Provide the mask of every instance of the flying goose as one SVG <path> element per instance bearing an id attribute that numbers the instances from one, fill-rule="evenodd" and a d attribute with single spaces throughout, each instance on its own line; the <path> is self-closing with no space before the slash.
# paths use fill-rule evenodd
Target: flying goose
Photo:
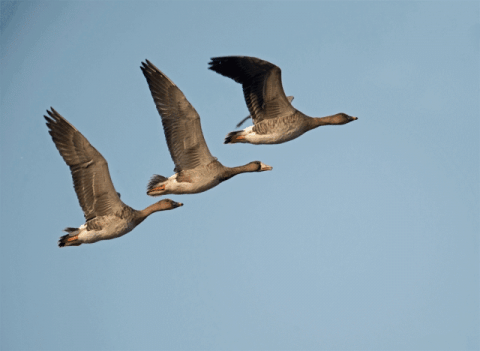
<path id="1" fill-rule="evenodd" d="M 88 141 L 78 130 L 56 111 L 51 107 L 51 112 L 47 110 L 48 116 L 44 116 L 51 136 L 62 157 L 70 168 L 76 193 L 85 217 L 86 223 L 77 228 L 68 227 L 63 230 L 69 233 L 59 238 L 58 247 L 71 246 L 78 246 L 84 243 L 94 243 L 98 241 L 116 238 L 124 235 L 131 231 L 151 214 L 155 212 L 173 209 L 183 205 L 169 199 L 162 200 L 140 211 L 134 209 L 121 202 L 120 195 L 116 191 L 110 177 L 107 161 Z"/>
<path id="2" fill-rule="evenodd" d="M 297 110 L 292 106 L 283 89 L 280 68 L 269 62 L 254 57 L 240 56 L 213 57 L 209 63 L 209 69 L 232 79 L 238 83 L 242 84 L 245 100 L 252 118 L 254 125 L 243 130 L 230 132 L 226 137 L 224 143 L 279 144 L 295 139 L 310 130 L 325 125 L 339 125 L 348 123 L 358 119 L 344 113 L 318 118 L 308 116 Z"/>
<path id="3" fill-rule="evenodd" d="M 258 161 L 254 161 L 242 166 L 232 168 L 223 166 L 217 159 L 211 155 L 206 143 L 201 129 L 200 116 L 181 91 L 168 77 L 149 61 L 142 62 L 141 69 L 147 81 L 157 109 L 161 117 L 167 144 L 173 161 L 175 165 L 174 175 L 168 178 L 158 175 L 152 177 L 147 188 L 147 194 L 153 196 L 169 194 L 191 194 L 203 192 L 212 188 L 238 174 L 248 172 L 258 172 L 271 170 L 273 168 Z"/>

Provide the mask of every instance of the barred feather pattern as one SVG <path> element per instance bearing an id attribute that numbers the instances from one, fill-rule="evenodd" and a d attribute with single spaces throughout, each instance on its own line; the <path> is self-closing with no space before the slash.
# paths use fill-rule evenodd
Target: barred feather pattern
<path id="1" fill-rule="evenodd" d="M 64 160 L 70 168 L 75 190 L 86 220 L 88 221 L 98 216 L 106 215 L 121 209 L 124 205 L 115 189 L 111 180 L 107 162 L 103 156 L 95 149 L 81 133 L 62 116 L 51 107 L 51 111 L 47 111 L 48 116 L 44 116 L 47 122 L 50 134 L 57 148 Z"/>
<path id="2" fill-rule="evenodd" d="M 200 116 L 181 91 L 169 78 L 154 65 L 148 60 L 142 63 L 141 69 L 146 79 L 148 84 L 157 109 L 161 117 L 167 144 L 172 158 L 175 164 L 174 172 L 191 169 L 208 164 L 217 159 L 211 155 L 206 143 L 201 129 Z"/>

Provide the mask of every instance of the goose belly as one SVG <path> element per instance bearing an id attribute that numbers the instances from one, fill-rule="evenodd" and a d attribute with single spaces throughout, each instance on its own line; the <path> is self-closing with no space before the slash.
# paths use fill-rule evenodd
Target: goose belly
<path id="1" fill-rule="evenodd" d="M 278 144 L 286 142 L 294 139 L 300 136 L 306 132 L 298 127 L 298 129 L 292 128 L 282 128 L 279 130 L 277 129 L 265 134 L 256 133 L 253 129 L 246 137 L 247 141 L 253 144 Z"/>
<path id="2" fill-rule="evenodd" d="M 278 144 L 286 142 L 296 138 L 302 135 L 308 130 L 303 120 L 295 115 L 291 116 L 265 120 L 258 123 L 254 126 L 244 130 L 246 133 L 245 138 L 249 143 L 256 144 Z"/>
<path id="3" fill-rule="evenodd" d="M 201 172 L 200 174 L 196 174 L 188 173 L 184 176 L 184 181 L 177 181 L 177 174 L 169 178 L 168 182 L 166 185 L 166 190 L 171 194 L 189 194 L 200 193 L 208 190 L 214 187 L 220 183 L 220 181 L 217 177 L 213 177 L 207 172 Z"/>
<path id="4" fill-rule="evenodd" d="M 80 231 L 78 239 L 84 243 L 94 243 L 98 241 L 112 239 L 117 238 L 126 234 L 132 230 L 135 226 L 133 223 L 117 217 L 109 217 L 108 220 L 103 221 L 101 229 L 97 229 L 87 230 L 86 226 Z"/>

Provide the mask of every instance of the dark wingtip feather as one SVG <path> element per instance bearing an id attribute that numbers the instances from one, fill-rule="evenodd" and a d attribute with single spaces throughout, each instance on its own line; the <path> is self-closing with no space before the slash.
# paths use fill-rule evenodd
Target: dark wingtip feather
<path id="1" fill-rule="evenodd" d="M 218 73 L 220 73 L 219 70 L 221 70 L 221 66 L 225 63 L 224 59 L 226 58 L 224 57 L 213 57 L 209 63 L 209 67 L 207 68 Z"/>
<path id="2" fill-rule="evenodd" d="M 148 79 L 151 74 L 151 71 L 153 71 L 155 66 L 153 66 L 149 60 L 145 59 L 145 62 L 142 62 L 140 67 L 144 76 Z"/>
<path id="3" fill-rule="evenodd" d="M 152 84 L 155 86 L 166 84 L 169 84 L 173 86 L 176 86 L 163 72 L 152 63 L 146 59 L 146 62 L 142 62 L 142 66 L 140 67 L 146 79 L 148 84 L 149 84 L 152 95 L 154 95 L 154 91 L 152 89 Z M 155 96 L 154 99 L 155 101 Z"/>
<path id="4" fill-rule="evenodd" d="M 156 66 L 147 59 L 145 59 L 145 62 L 142 62 L 142 66 L 140 67 L 144 72 L 149 70 L 161 72 Z"/>
<path id="5" fill-rule="evenodd" d="M 257 67 L 256 68 L 257 62 L 254 60 L 260 60 L 255 58 L 244 56 L 226 56 L 222 57 L 218 57 L 212 58 L 208 65 L 210 65 L 209 69 L 219 74 L 232 79 L 236 82 L 242 84 L 250 83 L 249 82 L 256 73 Z M 254 69 L 252 72 L 252 66 Z M 255 62 L 250 62 L 253 60 Z"/>
<path id="6" fill-rule="evenodd" d="M 211 58 L 211 61 L 208 63 L 209 67 L 207 68 L 214 71 L 214 68 L 213 68 L 216 63 L 217 59 L 218 58 Z"/>
<path id="7" fill-rule="evenodd" d="M 50 110 L 46 110 L 48 116 L 46 115 L 43 116 L 47 122 L 46 125 L 49 127 L 50 131 L 50 135 L 53 128 L 53 126 L 61 119 L 57 116 L 60 116 L 57 111 L 54 110 L 53 107 L 50 107 Z"/>

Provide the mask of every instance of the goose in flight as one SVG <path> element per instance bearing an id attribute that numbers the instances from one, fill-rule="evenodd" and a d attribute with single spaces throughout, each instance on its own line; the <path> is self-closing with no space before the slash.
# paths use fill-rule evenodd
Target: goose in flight
<path id="1" fill-rule="evenodd" d="M 358 119 L 344 113 L 318 118 L 308 116 L 297 110 L 292 106 L 283 89 L 280 68 L 269 62 L 254 57 L 240 56 L 213 57 L 209 63 L 209 69 L 232 79 L 238 83 L 242 84 L 245 100 L 254 124 L 243 130 L 230 132 L 226 137 L 224 143 L 279 144 L 295 139 L 308 131 L 323 125 L 342 125 Z"/>
<path id="2" fill-rule="evenodd" d="M 149 61 L 145 62 L 142 62 L 141 69 L 146 79 L 157 109 L 161 117 L 167 144 L 173 161 L 175 165 L 174 175 L 168 178 L 158 175 L 152 177 L 147 188 L 147 194 L 153 196 L 169 194 L 191 194 L 203 192 L 212 188 L 238 174 L 248 172 L 255 172 L 268 171 L 273 168 L 258 161 L 251 162 L 245 165 L 231 168 L 223 166 L 216 158 L 212 156 L 208 148 L 201 129 L 200 116 L 181 91 L 168 77 Z"/>
<path id="3" fill-rule="evenodd" d="M 77 228 L 68 227 L 63 230 L 69 233 L 59 238 L 58 247 L 71 246 L 78 246 L 85 243 L 94 243 L 98 241 L 116 238 L 124 235 L 131 231 L 151 214 L 155 212 L 173 209 L 183 205 L 169 199 L 162 200 L 140 211 L 134 209 L 123 203 L 120 199 L 120 194 L 116 192 L 109 173 L 107 161 L 88 141 L 77 129 L 52 108 L 45 117 L 50 134 L 58 150 L 65 161 L 70 168 L 76 194 L 85 217 L 86 223 Z"/>

